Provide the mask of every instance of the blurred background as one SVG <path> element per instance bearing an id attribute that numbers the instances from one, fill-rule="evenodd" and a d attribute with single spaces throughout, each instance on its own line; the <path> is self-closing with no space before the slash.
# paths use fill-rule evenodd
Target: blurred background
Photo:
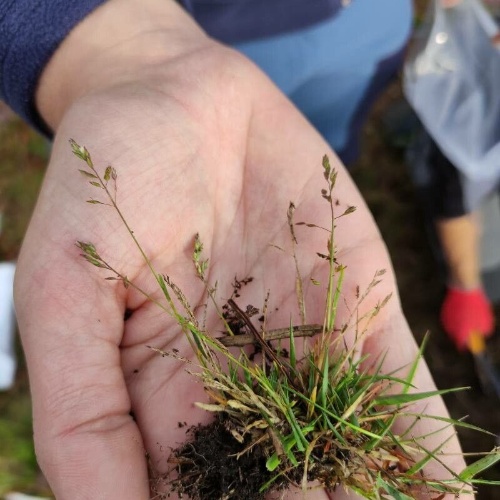
<path id="1" fill-rule="evenodd" d="M 400 81 L 395 81 L 378 101 L 364 130 L 362 154 L 359 160 L 351 169 L 351 173 L 374 215 L 390 252 L 397 277 L 404 310 L 417 341 L 421 342 L 426 331 L 432 332 L 425 355 L 438 388 L 469 386 L 469 390 L 448 395 L 445 399 L 452 416 L 456 419 L 468 416 L 467 421 L 490 432 L 485 434 L 459 429 L 460 438 L 465 452 L 488 451 L 497 444 L 497 436 L 500 432 L 500 400 L 480 383 L 474 360 L 469 353 L 459 353 L 440 329 L 438 315 L 444 292 L 443 272 L 431 250 L 426 223 L 405 162 L 405 152 L 414 132 L 412 117 L 408 113 L 402 97 Z M 2 218 L 0 237 L 0 262 L 15 262 L 34 205 L 50 152 L 49 143 L 18 120 L 0 101 L 0 211 Z M 16 491 L 50 498 L 50 492 L 37 467 L 32 442 L 31 411 L 28 379 L 19 342 L 16 337 L 15 348 L 18 366 L 12 387 L 0 391 L 0 499 L 7 498 L 8 492 Z M 498 369 L 500 362 L 500 336 L 498 332 L 487 344 L 489 356 Z M 500 498 L 500 488 L 479 487 L 478 500 L 492 500 Z M 499 465 L 484 474 L 486 478 L 500 480 Z M 500 308 L 496 304 L 496 320 L 500 322 Z M 492 231 L 490 237 L 500 238 Z M 499 210 L 496 204 L 492 210 Z"/>

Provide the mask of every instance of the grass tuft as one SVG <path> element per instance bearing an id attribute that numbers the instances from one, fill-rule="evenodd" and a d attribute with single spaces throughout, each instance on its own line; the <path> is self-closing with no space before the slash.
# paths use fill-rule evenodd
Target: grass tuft
<path id="1" fill-rule="evenodd" d="M 462 389 L 414 392 L 414 379 L 425 343 L 405 376 L 382 373 L 383 358 L 369 371 L 362 368 L 363 359 L 358 356 L 359 347 L 369 327 L 370 322 L 388 302 L 390 295 L 360 318 L 358 312 L 363 301 L 382 278 L 384 270 L 376 271 L 367 289 L 360 293 L 351 319 L 344 325 L 338 325 L 337 311 L 346 269 L 337 259 L 334 221 L 355 211 L 353 206 L 337 216 L 333 196 L 337 173 L 331 166 L 327 156 L 323 156 L 322 167 L 326 185 L 320 193 L 330 214 L 330 227 L 324 228 L 309 222 L 294 223 L 294 204 L 290 203 L 287 219 L 291 237 L 295 267 L 297 302 L 302 324 L 268 332 L 264 322 L 258 329 L 251 318 L 259 311 L 252 306 L 242 307 L 232 297 L 224 304 L 217 303 L 215 286 L 207 282 L 209 261 L 203 257 L 203 244 L 199 236 L 195 235 L 192 259 L 195 274 L 207 287 L 207 307 L 215 307 L 225 331 L 222 337 L 216 337 L 198 322 L 186 296 L 169 278 L 156 271 L 129 227 L 117 204 L 116 170 L 109 166 L 99 175 L 87 149 L 71 141 L 72 152 L 86 164 L 80 171 L 93 188 L 99 189 L 104 199 L 88 199 L 89 203 L 108 206 L 115 209 L 165 296 L 166 304 L 154 301 L 174 318 L 188 339 L 196 357 L 197 369 L 190 364 L 189 371 L 202 382 L 210 399 L 209 403 L 198 403 L 199 407 L 214 414 L 214 424 L 191 429 L 192 440 L 173 451 L 171 460 L 177 475 L 162 479 L 174 490 L 195 499 L 258 499 L 271 490 L 282 490 L 292 484 L 299 485 L 306 491 L 311 480 L 330 490 L 341 486 L 369 499 L 392 498 L 406 500 L 424 496 L 438 500 L 446 494 L 459 495 L 484 482 L 477 476 L 500 460 L 500 451 L 496 448 L 459 473 L 451 472 L 451 478 L 428 477 L 422 470 L 430 463 L 437 462 L 447 469 L 441 458 L 447 437 L 435 449 L 429 450 L 422 444 L 426 436 L 414 436 L 412 430 L 418 418 L 428 418 L 443 422 L 443 430 L 453 425 L 471 428 L 470 424 L 433 415 L 414 415 L 410 406 L 415 402 Z M 307 325 L 303 282 L 295 252 L 294 225 L 304 225 L 327 232 L 326 252 L 317 254 L 328 262 L 329 270 L 325 296 L 323 325 Z M 89 263 L 113 273 L 105 279 L 121 280 L 126 287 L 132 286 L 149 299 L 154 299 L 105 261 L 91 243 L 77 242 L 82 254 Z M 217 444 L 212 447 L 213 461 L 222 460 L 216 469 L 233 472 L 216 475 L 204 458 L 201 462 L 196 458 L 202 451 L 206 458 L 211 438 L 230 445 L 222 454 Z M 313 337 L 302 357 L 298 358 L 297 337 Z M 355 332 L 355 344 L 347 349 L 344 336 L 352 328 Z M 410 423 L 402 433 L 396 433 L 394 424 L 404 418 Z M 259 360 L 242 348 L 252 343 L 262 355 Z M 289 341 L 288 352 L 271 343 L 270 339 Z M 188 362 L 177 354 L 155 349 L 159 354 Z M 244 462 L 248 474 L 237 474 L 238 466 Z M 158 491 L 156 475 L 152 490 Z M 366 325 L 359 331 L 360 320 Z"/>

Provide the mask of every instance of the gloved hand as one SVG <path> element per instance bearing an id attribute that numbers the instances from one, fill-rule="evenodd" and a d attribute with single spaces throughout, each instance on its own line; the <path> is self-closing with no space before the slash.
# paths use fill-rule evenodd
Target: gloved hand
<path id="1" fill-rule="evenodd" d="M 450 287 L 447 291 L 441 310 L 440 317 L 442 325 L 445 331 L 455 344 L 458 350 L 462 350 L 466 349 L 470 335 L 474 332 L 488 338 L 493 333 L 494 323 L 494 317 L 491 305 L 483 290 L 479 288 L 471 290 L 464 290 Z"/>

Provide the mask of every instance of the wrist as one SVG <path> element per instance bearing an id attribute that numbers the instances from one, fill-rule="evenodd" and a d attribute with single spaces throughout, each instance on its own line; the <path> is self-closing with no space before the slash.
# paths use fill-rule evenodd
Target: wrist
<path id="1" fill-rule="evenodd" d="M 132 82 L 143 76 L 151 73 L 165 62 L 198 49 L 209 43 L 209 39 L 183 9 L 174 0 L 109 0 L 85 18 L 75 27 L 61 44 L 44 69 L 39 81 L 35 98 L 39 114 L 50 128 L 55 131 L 66 111 L 77 99 L 100 90 Z"/>

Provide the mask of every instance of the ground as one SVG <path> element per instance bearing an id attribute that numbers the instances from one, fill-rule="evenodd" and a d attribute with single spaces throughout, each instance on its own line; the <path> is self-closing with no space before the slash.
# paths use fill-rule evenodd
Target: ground
<path id="1" fill-rule="evenodd" d="M 470 390 L 448 396 L 446 401 L 453 418 L 468 416 L 468 421 L 495 434 L 500 432 L 500 407 L 498 399 L 482 391 L 471 355 L 457 353 L 439 327 L 438 314 L 444 288 L 442 275 L 431 254 L 421 211 L 405 166 L 403 151 L 385 137 L 383 124 L 386 110 L 401 98 L 399 86 L 396 82 L 380 99 L 364 131 L 361 159 L 352 167 L 352 175 L 363 193 L 378 223 L 391 255 L 398 280 L 404 310 L 416 339 L 420 342 L 427 331 L 432 332 L 425 356 L 439 388 L 470 386 Z M 41 180 L 48 153 L 47 143 L 18 121 L 13 119 L 0 106 L 0 207 L 5 213 L 4 231 L 0 239 L 0 260 L 14 259 L 18 251 Z M 20 367 L 14 389 L 0 395 L 0 496 L 11 489 L 47 495 L 47 489 L 36 468 L 32 446 L 28 381 L 19 348 Z M 483 435 L 461 430 L 460 435 L 465 452 L 490 450 L 495 444 L 495 436 Z M 493 500 L 500 496 L 498 489 L 482 487 L 476 497 L 480 500 Z M 500 363 L 500 334 L 489 343 L 489 349 L 496 361 Z M 500 467 L 488 472 L 488 478 L 500 480 Z"/>

